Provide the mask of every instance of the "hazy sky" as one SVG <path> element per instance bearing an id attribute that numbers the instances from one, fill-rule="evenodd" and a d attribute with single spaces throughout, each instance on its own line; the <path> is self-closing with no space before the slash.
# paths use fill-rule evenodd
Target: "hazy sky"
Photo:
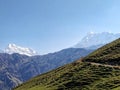
<path id="1" fill-rule="evenodd" d="M 18 45 L 32 48 L 39 52 L 41 54 L 57 51 L 61 49 L 70 47 L 74 45 L 84 37 L 87 33 L 91 31 L 96 32 L 100 32 L 109 31 L 115 33 L 120 32 L 120 0 L 0 0 L 0 48 L 2 49 L 6 47 L 8 43 L 14 43 Z"/>

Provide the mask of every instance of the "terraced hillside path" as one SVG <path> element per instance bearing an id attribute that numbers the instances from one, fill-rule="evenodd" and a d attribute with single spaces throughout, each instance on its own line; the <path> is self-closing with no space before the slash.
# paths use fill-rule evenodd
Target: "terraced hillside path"
<path id="1" fill-rule="evenodd" d="M 103 64 L 99 63 L 91 62 L 84 61 L 81 59 L 76 61 L 79 62 L 85 62 L 89 63 L 93 65 L 102 66 L 108 67 L 119 68 L 120 70 L 120 66 L 116 65 Z"/>
<path id="2" fill-rule="evenodd" d="M 89 62 L 87 62 L 93 65 L 103 66 L 108 67 L 119 68 L 120 70 L 120 66 L 114 65 L 103 64 L 99 63 Z"/>

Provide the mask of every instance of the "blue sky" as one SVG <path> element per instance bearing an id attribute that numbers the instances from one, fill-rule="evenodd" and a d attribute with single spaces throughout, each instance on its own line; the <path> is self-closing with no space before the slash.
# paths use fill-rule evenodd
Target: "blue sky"
<path id="1" fill-rule="evenodd" d="M 120 32 L 120 0 L 0 0 L 0 48 L 2 49 L 6 47 L 8 43 L 14 43 L 18 45 L 32 48 L 39 52 L 41 54 L 57 51 L 62 49 L 70 47 L 74 45 L 84 37 L 87 33 L 91 31 L 96 32 L 107 32 L 107 31 L 115 33 Z"/>

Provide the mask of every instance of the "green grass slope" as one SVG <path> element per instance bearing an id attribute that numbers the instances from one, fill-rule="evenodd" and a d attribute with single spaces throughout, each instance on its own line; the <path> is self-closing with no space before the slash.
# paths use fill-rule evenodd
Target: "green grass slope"
<path id="1" fill-rule="evenodd" d="M 120 88 L 120 56 L 120 39 L 117 40 L 99 49 L 88 56 L 82 60 L 77 60 L 77 61 L 70 64 L 68 64 L 59 68 L 33 78 L 27 82 L 22 84 L 15 88 L 13 89 L 16 90 L 119 90 Z"/>
<path id="2" fill-rule="evenodd" d="M 116 87 L 118 88 L 114 88 L 113 90 L 120 90 L 120 87 Z"/>
<path id="3" fill-rule="evenodd" d="M 85 61 L 93 62 L 107 64 L 116 65 L 120 65 L 120 38 L 116 40 L 111 43 L 104 46 L 95 51 L 86 57 L 84 60 Z"/>

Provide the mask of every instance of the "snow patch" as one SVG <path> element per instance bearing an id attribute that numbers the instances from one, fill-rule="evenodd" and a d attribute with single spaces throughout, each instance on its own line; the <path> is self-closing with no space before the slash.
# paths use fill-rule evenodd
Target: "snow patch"
<path id="1" fill-rule="evenodd" d="M 29 48 L 27 48 L 15 45 L 16 44 L 8 44 L 8 47 L 3 51 L 6 53 L 11 54 L 16 53 L 23 54 L 28 56 L 32 56 L 37 55 L 37 52 Z"/>
<path id="2" fill-rule="evenodd" d="M 118 38 L 120 38 L 120 33 L 116 33 L 116 34 L 110 32 L 106 32 L 98 33 L 91 32 L 89 33 L 84 37 L 82 39 L 79 43 L 75 45 L 75 48 L 85 48 L 94 47 L 92 46 L 96 47 L 97 45 L 97 48 L 96 49 L 100 47 L 101 46 L 113 41 L 114 40 Z"/>

